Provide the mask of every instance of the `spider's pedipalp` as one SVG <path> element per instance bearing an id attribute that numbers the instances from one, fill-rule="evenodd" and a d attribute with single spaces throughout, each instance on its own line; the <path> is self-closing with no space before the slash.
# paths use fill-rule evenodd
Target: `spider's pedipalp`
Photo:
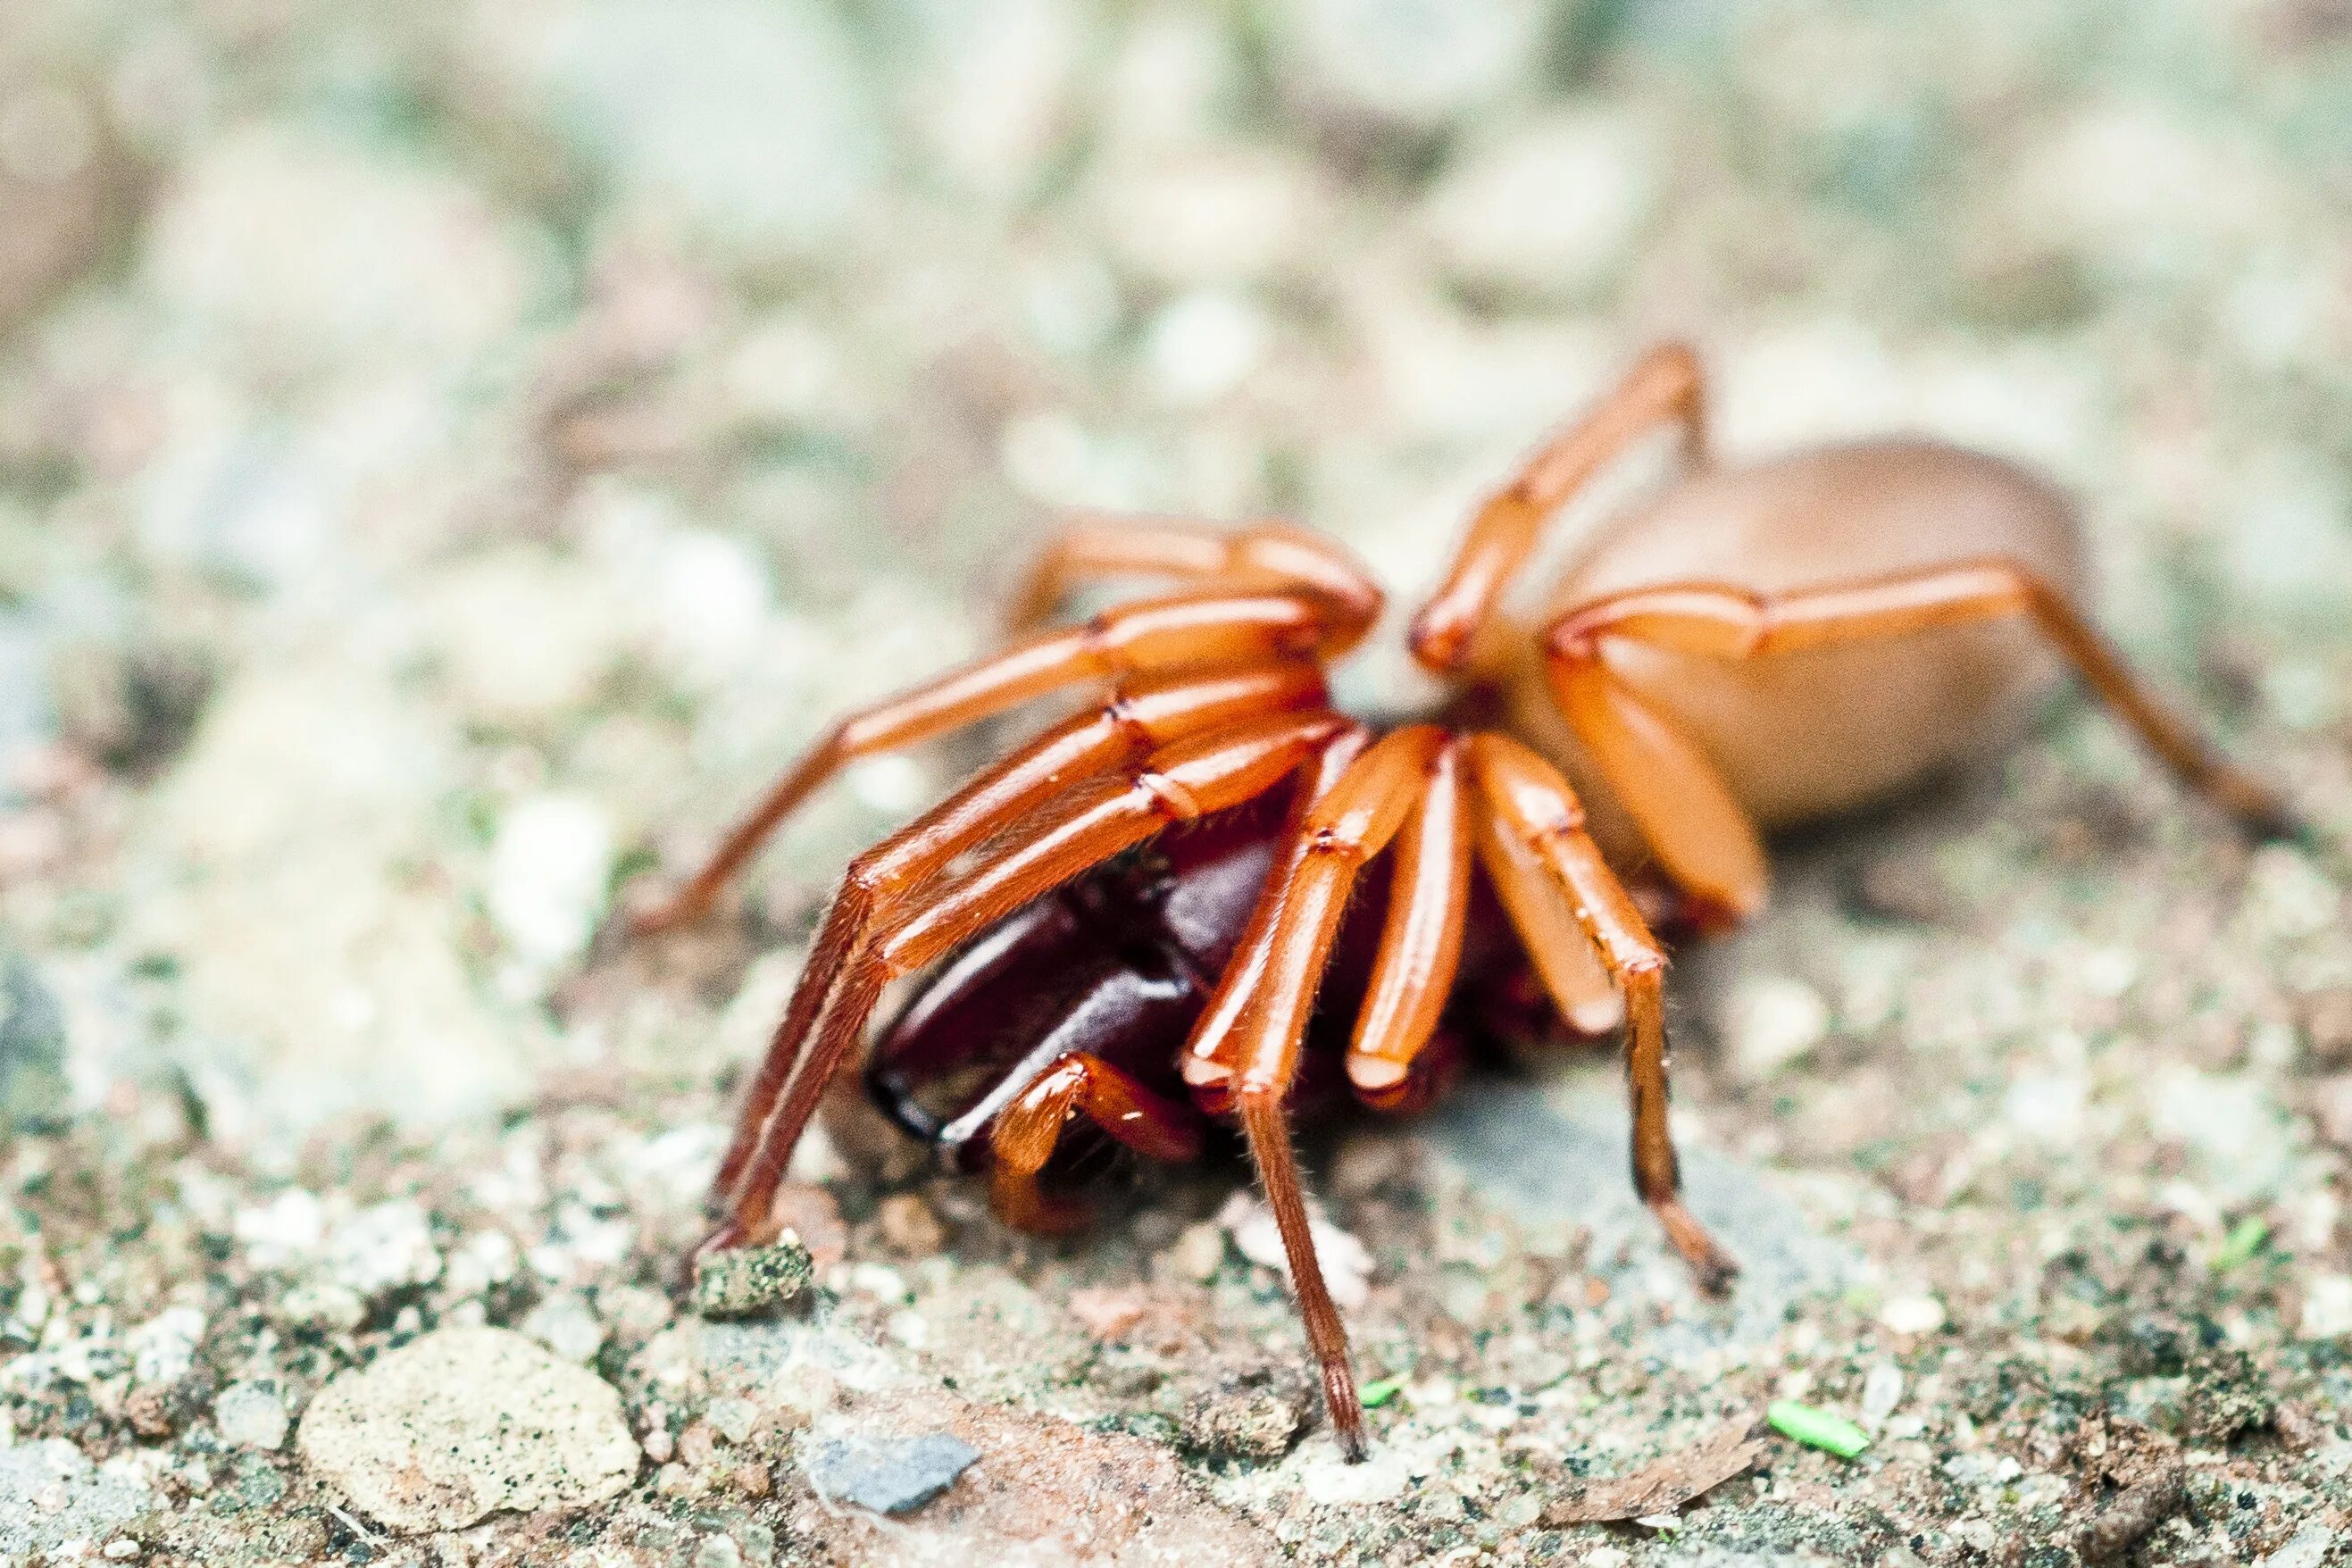
<path id="1" fill-rule="evenodd" d="M 1470 902 L 1471 838 L 1458 742 L 1449 739 L 1432 759 L 1422 794 L 1397 841 L 1395 870 L 1384 927 L 1347 1058 L 1348 1077 L 1360 1100 L 1381 1109 L 1398 1108 L 1419 1100 L 1414 1079 L 1456 980 Z"/>
<path id="2" fill-rule="evenodd" d="M 1472 811 L 1479 858 L 1540 984 L 1559 1016 L 1578 1036 L 1598 1036 L 1616 1028 L 1624 1016 L 1623 998 L 1557 883 L 1522 837 L 1504 829 L 1483 801 Z"/>
<path id="3" fill-rule="evenodd" d="M 1090 1053 L 1073 1051 L 1040 1073 L 998 1117 L 992 1131 L 992 1203 L 1000 1217 L 1020 1228 L 1049 1234 L 1069 1229 L 1083 1212 L 1055 1201 L 1038 1182 L 1071 1120 L 1081 1116 L 1115 1141 L 1144 1157 L 1165 1162 L 1185 1162 L 1198 1155 L 1204 1128 L 1194 1109 L 1158 1094 L 1127 1072 Z"/>

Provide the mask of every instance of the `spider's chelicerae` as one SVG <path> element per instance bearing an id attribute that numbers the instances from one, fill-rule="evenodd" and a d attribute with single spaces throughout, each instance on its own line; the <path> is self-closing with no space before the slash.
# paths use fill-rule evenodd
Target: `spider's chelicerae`
<path id="1" fill-rule="evenodd" d="M 1636 1188 L 1705 1289 L 1724 1289 L 1736 1266 L 1682 1204 L 1668 1119 L 1663 951 L 1617 868 L 1651 868 L 1680 914 L 1704 928 L 1744 921 L 1767 894 L 1759 830 L 1849 808 L 2009 738 L 2060 655 L 2185 782 L 2257 832 L 2282 831 L 2290 815 L 2272 790 L 2221 758 L 2142 689 L 2077 610 L 2083 542 L 2074 509 L 2042 481 L 1999 459 L 1927 440 L 1874 440 L 1729 467 L 1708 458 L 1702 373 L 1685 348 L 1657 348 L 1485 503 L 1410 634 L 1412 653 L 1452 694 L 1427 720 L 1379 732 L 1331 707 L 1323 675 L 1374 627 L 1382 593 L 1335 544 L 1289 526 L 1085 522 L 1052 542 L 1017 604 L 1015 641 L 990 656 L 843 720 L 784 776 L 689 884 L 635 923 L 644 932 L 693 920 L 793 808 L 850 760 L 937 735 L 1075 686 L 1103 693 L 851 864 L 750 1092 L 714 1185 L 715 1247 L 765 1238 L 781 1175 L 828 1081 L 858 1047 L 887 984 L 924 969 L 939 971 L 866 1055 L 867 1081 L 887 1111 L 959 1163 L 989 1168 L 996 1210 L 1012 1224 L 1055 1229 L 1074 1213 L 1061 1194 L 1108 1142 L 1160 1161 L 1194 1155 L 1212 1118 L 1237 1120 L 1276 1216 L 1339 1442 L 1354 1458 L 1366 1443 L 1344 1330 L 1319 1270 L 1287 1125 L 1302 1094 L 1339 1087 L 1384 1110 L 1425 1105 L 1451 1079 L 1481 995 L 1530 967 L 1565 1018 L 1586 1033 L 1623 1023 Z M 1531 619 L 1502 608 L 1547 523 L 1624 446 L 1660 426 L 1680 428 L 1688 471 L 1590 539 Z M 1172 580 L 1175 591 L 1039 630 L 1072 588 L 1135 574 Z"/>

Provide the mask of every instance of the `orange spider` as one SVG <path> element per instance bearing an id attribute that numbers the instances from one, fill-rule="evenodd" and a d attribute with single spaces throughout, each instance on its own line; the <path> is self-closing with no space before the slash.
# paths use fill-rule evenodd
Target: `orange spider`
<path id="1" fill-rule="evenodd" d="M 2286 806 L 2149 697 L 2073 605 L 2084 573 L 2074 510 L 2045 484 L 2001 460 L 1926 440 L 1874 440 L 1732 468 L 1708 460 L 1702 372 L 1686 348 L 1655 348 L 1595 408 L 1549 441 L 1476 514 L 1440 586 L 1411 625 L 1412 653 L 1454 693 L 1431 719 L 1379 733 L 1331 708 L 1322 673 L 1373 629 L 1382 593 L 1335 544 L 1289 526 L 1087 521 L 1057 536 L 1018 599 L 1011 647 L 845 719 L 788 772 L 689 884 L 634 924 L 643 933 L 689 921 L 806 796 L 852 759 L 924 740 L 1082 683 L 1104 689 L 1103 700 L 1032 741 L 850 865 L 744 1106 L 713 1188 L 716 1248 L 771 1236 L 772 1195 L 826 1084 L 860 1045 L 887 984 L 937 965 L 940 972 L 868 1058 L 884 1109 L 962 1162 L 989 1165 L 999 1213 L 1037 1229 L 1068 1222 L 1045 1179 L 1103 1138 L 1154 1159 L 1190 1158 L 1213 1116 L 1236 1119 L 1278 1223 L 1336 1433 L 1351 1458 L 1366 1445 L 1344 1330 L 1318 1266 L 1287 1122 L 1303 1068 L 1382 1109 L 1427 1104 L 1461 1058 L 1448 1000 L 1499 973 L 1487 888 L 1559 1013 L 1585 1029 L 1623 1019 L 1636 1188 L 1705 1289 L 1725 1289 L 1736 1265 L 1682 1204 L 1668 1120 L 1663 952 L 1616 868 L 1652 864 L 1698 926 L 1722 928 L 1759 910 L 1768 884 L 1759 831 L 1872 800 L 2014 733 L 2022 703 L 2054 672 L 2034 637 L 2054 647 L 2184 781 L 2258 832 L 2287 829 Z M 1689 471 L 1588 541 L 1534 619 L 1501 612 L 1547 521 L 1621 448 L 1660 426 L 1680 426 Z M 1078 584 L 1143 574 L 1180 586 L 1061 629 L 1036 629 Z M 1377 921 L 1346 921 L 1359 877 L 1393 843 Z"/>

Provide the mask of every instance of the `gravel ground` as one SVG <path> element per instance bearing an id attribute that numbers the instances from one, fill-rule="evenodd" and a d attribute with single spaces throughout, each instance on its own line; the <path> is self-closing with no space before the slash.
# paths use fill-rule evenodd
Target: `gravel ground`
<path id="1" fill-rule="evenodd" d="M 361 8 L 299 0 L 23 0 L 0 8 L 0 1104 L 16 1133 L 0 1164 L 0 1558 L 172 1563 L 2324 1563 L 2352 1561 L 2352 1247 L 2340 1197 L 2352 1136 L 2352 938 L 2342 917 L 2352 797 L 2352 14 L 2333 2 L 1306 0 L 1288 7 L 1045 0 L 560 0 Z M 1402 592 L 1425 581 L 1479 489 L 1652 337 L 1703 345 L 1734 452 L 1895 426 L 1928 429 L 2039 464 L 2084 496 L 2103 567 L 2099 612 L 2137 661 L 2286 785 L 2315 826 L 2305 844 L 2247 847 L 2078 701 L 2056 705 L 2031 742 L 1906 805 L 1783 846 L 1775 908 L 1744 934 L 1681 955 L 1678 1114 L 1696 1202 L 1749 1265 L 1728 1307 L 1696 1300 L 1625 1192 L 1615 1084 L 1595 1051 L 1479 1077 L 1428 1121 L 1320 1131 L 1307 1153 L 1333 1225 L 1355 1237 L 1358 1360 L 1382 1389 L 1370 1464 L 1340 1465 L 1300 1373 L 1297 1327 L 1234 1168 L 1146 1174 L 1071 1242 L 1027 1241 L 851 1117 L 807 1153 L 789 1199 L 815 1279 L 781 1308 L 700 1317 L 670 1289 L 730 1102 L 844 858 L 971 765 L 972 747 L 863 765 L 797 825 L 726 918 L 652 949 L 589 952 L 618 889 L 691 858 L 829 715 L 982 647 L 1014 563 L 1062 508 L 1291 514 L 1344 537 Z M 1845 1415 L 1871 1438 L 1855 1458 L 1738 1433 L 1777 1399 Z M 1573 1523 L 1648 1462 L 1744 1464 L 1702 1497 L 1666 1474 L 1641 1522 Z"/>

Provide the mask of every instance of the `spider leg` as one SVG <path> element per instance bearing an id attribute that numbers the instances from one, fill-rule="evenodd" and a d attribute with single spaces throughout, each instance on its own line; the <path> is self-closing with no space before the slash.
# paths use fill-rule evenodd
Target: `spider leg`
<path id="1" fill-rule="evenodd" d="M 1458 1048 L 1424 1058 L 1457 973 L 1469 903 L 1472 836 L 1465 804 L 1458 742 L 1450 741 L 1432 758 L 1423 792 L 1397 840 L 1394 878 L 1380 943 L 1347 1059 L 1348 1077 L 1360 1100 L 1381 1109 L 1417 1108 L 1429 1098 L 1419 1080 L 1451 1062 Z"/>
<path id="2" fill-rule="evenodd" d="M 1633 1121 L 1633 1170 L 1636 1188 L 1707 1293 L 1720 1293 L 1738 1268 L 1680 1201 L 1678 1163 L 1667 1120 L 1667 1056 L 1663 1002 L 1664 955 L 1584 827 L 1582 808 L 1566 782 L 1550 763 L 1514 740 L 1488 731 L 1466 742 L 1472 769 L 1497 836 L 1509 835 L 1526 846 L 1565 895 L 1578 922 L 1624 994 L 1628 1017 L 1626 1045 Z"/>
<path id="3" fill-rule="evenodd" d="M 1172 676 L 1123 683 L 1092 713 L 1079 715 L 1039 736 L 920 817 L 859 856 L 847 869 L 805 963 L 790 1005 L 745 1097 L 736 1132 L 714 1179 L 714 1194 L 722 1195 L 732 1186 L 825 1001 L 882 910 L 941 872 L 955 858 L 1079 779 L 1099 775 L 1143 758 L 1158 747 L 1258 714 L 1320 708 L 1326 697 L 1320 671 L 1309 664 L 1287 663 L 1234 671 Z"/>
<path id="4" fill-rule="evenodd" d="M 1557 636 L 1547 644 L 1547 671 L 1557 702 L 1672 880 L 1688 897 L 1696 923 L 1703 927 L 1733 927 L 1755 914 L 1766 901 L 1770 872 L 1759 830 L 1715 763 L 1675 718 L 1661 710 L 1615 675 L 1597 654 L 1580 649 L 1561 654 Z"/>
<path id="5" fill-rule="evenodd" d="M 1198 1156 L 1203 1128 L 1196 1110 L 1150 1090 L 1129 1074 L 1089 1053 L 1075 1051 L 1047 1067 L 998 1118 L 992 1131 L 992 1204 L 1002 1219 L 1016 1227 L 1048 1234 L 1065 1232 L 1084 1218 L 1082 1208 L 1057 1201 L 1044 1191 L 1039 1179 L 1069 1121 L 1083 1115 L 1114 1140 L 1146 1158 L 1166 1163 L 1183 1163 Z"/>
<path id="6" fill-rule="evenodd" d="M 1749 826 L 1717 774 L 1671 721 L 1646 706 L 1607 669 L 1601 648 L 1611 637 L 1710 657 L 1744 659 L 1839 644 L 1891 638 L 1937 626 L 2020 617 L 2027 619 L 2183 783 L 2261 836 L 2288 835 L 2297 827 L 2293 811 L 2273 787 L 2221 755 L 2189 724 L 2157 700 L 2062 594 L 2011 560 L 1988 559 L 1772 595 L 1713 583 L 1663 584 L 1614 594 L 1570 611 L 1544 638 L 1548 673 L 1558 699 L 1671 872 L 1703 894 L 1739 896 L 1738 872 L 1727 881 L 1719 868 L 1754 856 L 1756 893 L 1761 891 L 1761 858 Z"/>
<path id="7" fill-rule="evenodd" d="M 1414 657 L 1428 669 L 1441 674 L 1459 668 L 1475 650 L 1478 636 L 1539 541 L 1543 527 L 1609 460 L 1661 423 L 1678 424 L 1693 460 L 1704 461 L 1706 449 L 1706 395 L 1703 372 L 1694 353 L 1685 344 L 1667 342 L 1648 352 L 1597 405 L 1546 441 L 1508 484 L 1489 498 L 1473 520 L 1440 585 L 1417 615 L 1408 636 Z"/>
<path id="8" fill-rule="evenodd" d="M 981 863 L 950 880 L 883 908 L 810 1013 L 813 1039 L 792 1069 L 780 1103 L 759 1117 L 747 1106 L 748 1148 L 725 1198 L 726 1216 L 704 1247 L 730 1245 L 762 1232 L 776 1186 L 827 1082 L 854 1048 L 889 981 L 923 968 L 1034 898 L 1175 823 L 1223 810 L 1262 795 L 1318 753 L 1348 723 L 1327 714 L 1263 716 L 1191 736 L 1156 751 L 1138 767 L 1077 783 L 999 838 Z"/>
<path id="9" fill-rule="evenodd" d="M 1195 1104 L 1207 1114 L 1223 1115 L 1231 1111 L 1234 1026 L 1251 1001 L 1265 967 L 1279 900 L 1262 897 L 1255 904 L 1219 983 L 1180 1057 L 1180 1070 Z M 1281 861 L 1268 872 L 1267 887 L 1285 886 L 1294 875 L 1307 841 L 1304 825 L 1314 805 L 1328 795 L 1372 740 L 1362 726 L 1350 726 L 1326 747 L 1294 798 L 1280 839 Z"/>
<path id="10" fill-rule="evenodd" d="M 1492 811 L 1476 813 L 1476 843 L 1479 858 L 1537 974 L 1563 1020 L 1580 1035 L 1597 1036 L 1616 1028 L 1624 1016 L 1624 1000 L 1555 879 L 1522 837 L 1500 829 Z"/>
<path id="11" fill-rule="evenodd" d="M 1396 835 L 1426 790 L 1433 767 L 1451 748 L 1445 732 L 1433 726 L 1412 726 L 1391 732 L 1364 752 L 1307 811 L 1298 827 L 1298 851 L 1285 861 L 1282 879 L 1269 882 L 1259 906 L 1274 910 L 1261 972 L 1252 976 L 1230 966 L 1202 1025 L 1213 1027 L 1226 1014 L 1216 1003 L 1230 994 L 1247 994 L 1222 1056 L 1236 1065 L 1232 1082 L 1233 1100 L 1279 1229 L 1311 1350 L 1320 1366 L 1327 1404 L 1341 1448 L 1351 1461 L 1364 1457 L 1364 1421 L 1349 1360 L 1347 1333 L 1322 1276 L 1290 1141 L 1285 1103 L 1297 1072 L 1304 1031 L 1354 883 L 1363 866 Z M 1202 1038 L 1197 1029 L 1186 1059 L 1197 1058 Z"/>
<path id="12" fill-rule="evenodd" d="M 1012 602 L 1007 625 L 1016 634 L 1043 625 L 1070 593 L 1082 584 L 1113 577 L 1153 576 L 1196 584 L 1218 583 L 1230 586 L 1286 586 L 1308 589 L 1349 608 L 1368 627 L 1378 616 L 1383 596 L 1369 574 L 1337 544 L 1300 528 L 1272 521 L 1234 530 L 1177 519 L 1087 519 L 1072 522 L 1052 538 Z"/>
<path id="13" fill-rule="evenodd" d="M 1078 682 L 1175 670 L 1251 665 L 1328 656 L 1352 645 L 1369 625 L 1353 607 L 1306 589 L 1214 587 L 1116 606 L 1078 626 L 1034 633 L 1010 647 L 845 717 L 784 773 L 705 864 L 671 899 L 634 919 L 631 930 L 641 936 L 688 923 L 705 913 L 721 888 L 803 800 L 852 760 L 949 732 Z"/>

